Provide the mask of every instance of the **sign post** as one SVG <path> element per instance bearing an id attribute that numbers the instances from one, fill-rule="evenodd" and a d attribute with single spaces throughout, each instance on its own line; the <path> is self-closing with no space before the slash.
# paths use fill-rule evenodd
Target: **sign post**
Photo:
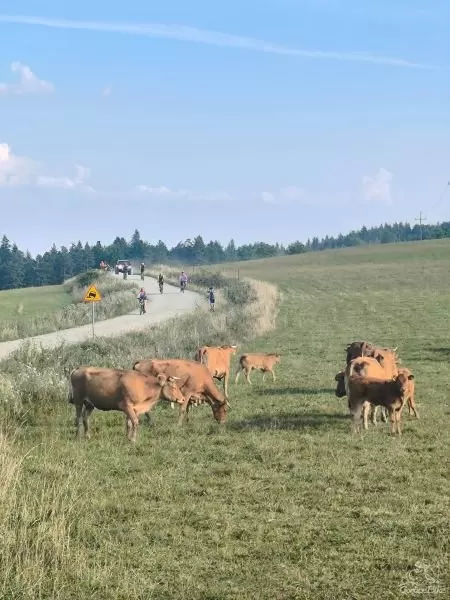
<path id="1" fill-rule="evenodd" d="M 92 337 L 95 338 L 95 332 L 94 328 L 95 320 L 95 303 L 101 301 L 102 297 L 98 290 L 97 290 L 95 286 L 91 286 L 87 291 L 84 297 L 84 302 L 90 302 L 92 306 Z"/>

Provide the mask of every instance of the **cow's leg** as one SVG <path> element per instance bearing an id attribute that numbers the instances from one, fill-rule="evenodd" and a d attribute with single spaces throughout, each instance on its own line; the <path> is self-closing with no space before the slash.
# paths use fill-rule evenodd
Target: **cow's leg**
<path id="1" fill-rule="evenodd" d="M 396 426 L 397 431 L 398 435 L 401 435 L 402 434 L 401 429 L 401 420 L 402 408 L 401 408 L 395 412 Z"/>
<path id="2" fill-rule="evenodd" d="M 226 371 L 223 378 L 224 382 L 224 393 L 226 398 L 228 399 L 228 387 L 229 375 L 229 371 Z"/>
<path id="3" fill-rule="evenodd" d="M 390 426 L 390 432 L 391 434 L 395 434 L 396 430 L 396 419 L 395 410 L 391 405 L 388 410 L 389 410 Z"/>
<path id="4" fill-rule="evenodd" d="M 351 398 L 349 398 L 349 403 L 350 411 L 352 415 L 352 432 L 357 434 L 360 430 L 362 413 L 363 407 L 363 403 L 360 401 L 355 405 Z"/>
<path id="5" fill-rule="evenodd" d="M 262 381 L 264 384 L 265 380 L 266 372 L 265 370 L 261 370 L 263 371 Z"/>
<path id="6" fill-rule="evenodd" d="M 252 384 L 252 383 L 250 379 L 250 373 L 252 369 L 252 367 L 248 367 L 244 369 L 244 373 L 247 381 L 251 386 Z"/>
<path id="7" fill-rule="evenodd" d="M 178 425 L 182 425 L 185 421 L 187 422 L 189 418 L 188 412 L 189 410 L 189 405 L 191 397 L 191 394 L 187 394 L 189 395 L 185 395 L 185 400 L 181 405 L 180 403 L 179 416 Z"/>
<path id="8" fill-rule="evenodd" d="M 76 434 L 75 434 L 77 439 L 81 438 L 82 417 L 83 408 L 83 404 L 76 404 L 75 408 L 76 412 L 75 422 Z"/>
<path id="9" fill-rule="evenodd" d="M 385 423 L 387 422 L 388 418 L 387 414 L 387 409 L 384 407 L 382 407 L 381 410 L 381 420 Z"/>
<path id="10" fill-rule="evenodd" d="M 133 408 L 127 404 L 126 404 L 123 410 L 124 410 L 125 414 L 127 418 L 127 437 L 130 441 L 135 442 L 137 434 L 137 429 L 139 422 L 139 420 Z"/>
<path id="11" fill-rule="evenodd" d="M 414 396 L 412 394 L 409 398 L 408 396 L 408 407 L 409 413 L 410 415 L 412 410 L 413 412 L 415 417 L 418 418 L 419 418 L 418 412 L 417 409 L 415 402 Z"/>
<path id="12" fill-rule="evenodd" d="M 363 419 L 364 429 L 368 431 L 368 418 L 371 407 L 371 404 L 367 401 L 365 401 L 362 407 Z"/>
<path id="13" fill-rule="evenodd" d="M 237 369 L 237 371 L 235 377 L 235 384 L 239 383 L 238 382 L 239 377 L 241 373 L 241 367 L 240 365 Z"/>
<path id="14" fill-rule="evenodd" d="M 82 419 L 84 430 L 84 434 L 86 439 L 90 439 L 89 427 L 88 420 L 94 409 L 95 408 L 91 405 L 86 405 L 86 403 L 83 407 L 82 414 Z"/>
<path id="15" fill-rule="evenodd" d="M 371 405 L 371 417 L 372 423 L 375 427 L 377 424 L 376 415 L 378 406 Z"/>
<path id="16" fill-rule="evenodd" d="M 173 411 L 175 408 L 175 404 L 174 402 L 170 402 L 170 406 Z"/>
<path id="17" fill-rule="evenodd" d="M 271 369 L 272 379 L 274 383 L 276 381 L 276 377 L 273 369 L 272 371 Z"/>

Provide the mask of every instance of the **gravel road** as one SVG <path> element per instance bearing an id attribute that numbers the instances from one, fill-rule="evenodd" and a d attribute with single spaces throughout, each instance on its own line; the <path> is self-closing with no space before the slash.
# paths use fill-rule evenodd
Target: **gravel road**
<path id="1" fill-rule="evenodd" d="M 178 288 L 164 284 L 164 294 L 160 294 L 157 281 L 147 276 L 143 285 L 149 297 L 146 315 L 140 315 L 137 301 L 136 300 L 137 309 L 132 313 L 95 323 L 95 337 L 111 337 L 142 329 L 149 326 L 186 313 L 192 311 L 196 306 L 206 303 L 206 294 L 204 301 L 198 293 L 187 290 L 182 294 Z M 92 327 L 90 323 L 80 327 L 62 330 L 29 338 L 0 343 L 0 360 L 16 350 L 26 340 L 48 348 L 55 347 L 62 342 L 71 343 L 83 342 L 92 338 Z M 140 283 L 140 275 L 132 275 L 127 278 Z"/>

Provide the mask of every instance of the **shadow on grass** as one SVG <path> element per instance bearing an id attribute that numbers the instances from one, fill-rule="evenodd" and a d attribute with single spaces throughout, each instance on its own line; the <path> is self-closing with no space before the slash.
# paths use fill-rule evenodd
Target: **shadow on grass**
<path id="1" fill-rule="evenodd" d="M 307 388 L 297 387 L 275 388 L 269 388 L 257 389 L 257 393 L 261 395 L 290 395 L 288 394 L 297 395 L 313 395 L 330 394 L 334 394 L 336 388 Z"/>
<path id="2" fill-rule="evenodd" d="M 450 347 L 437 347 L 435 348 L 427 348 L 426 351 L 427 352 L 438 354 L 440 354 L 447 357 L 450 357 Z"/>
<path id="3" fill-rule="evenodd" d="M 257 415 L 238 421 L 231 421 L 227 424 L 227 428 L 237 431 L 256 430 L 297 430 L 302 429 L 306 427 L 318 429 L 335 425 L 340 425 L 345 421 L 349 421 L 351 415 L 337 413 L 333 414 L 317 412 L 299 413 L 288 413 L 280 415 Z"/>

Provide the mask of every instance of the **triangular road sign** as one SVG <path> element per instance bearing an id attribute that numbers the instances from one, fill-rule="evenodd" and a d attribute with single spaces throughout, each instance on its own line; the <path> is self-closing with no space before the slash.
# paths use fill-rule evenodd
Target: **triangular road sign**
<path id="1" fill-rule="evenodd" d="M 95 286 L 91 286 L 86 293 L 84 299 L 85 302 L 96 302 L 101 301 L 102 297 L 98 290 L 97 290 Z"/>

